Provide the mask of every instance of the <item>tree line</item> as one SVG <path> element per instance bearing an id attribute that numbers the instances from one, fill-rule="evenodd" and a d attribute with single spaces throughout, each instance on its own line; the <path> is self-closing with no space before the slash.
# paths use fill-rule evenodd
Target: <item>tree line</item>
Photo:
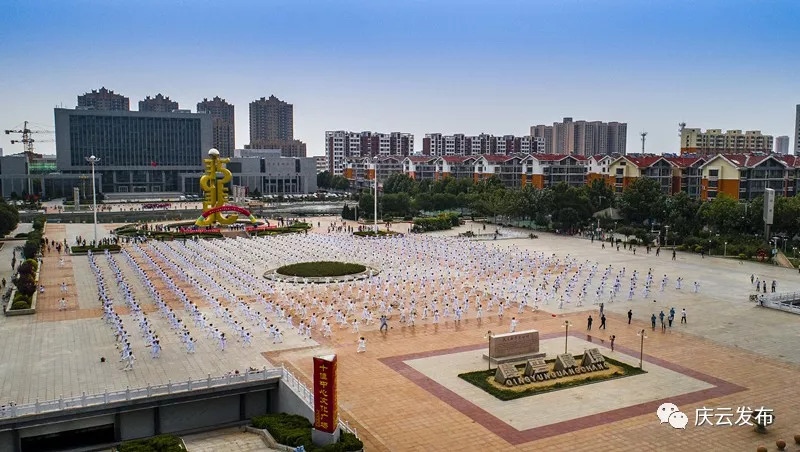
<path id="1" fill-rule="evenodd" d="M 506 188 L 497 177 L 476 181 L 470 178 L 450 178 L 417 181 L 404 174 L 394 174 L 386 180 L 379 198 L 379 218 L 411 218 L 416 216 L 451 211 L 501 222 L 519 221 L 531 227 L 568 233 L 593 230 L 598 226 L 605 231 L 613 229 L 626 236 L 634 236 L 646 242 L 658 239 L 665 244 L 686 245 L 692 250 L 714 251 L 728 242 L 727 250 L 736 255 L 739 247 L 751 247 L 742 251 L 746 254 L 754 248 L 767 246 L 763 234 L 763 196 L 747 201 L 739 201 L 722 194 L 711 201 L 702 201 L 683 192 L 670 195 L 664 193 L 657 181 L 645 178 L 636 179 L 619 194 L 601 179 L 577 188 L 561 183 L 553 187 L 540 189 L 528 185 L 518 188 Z M 787 247 L 800 245 L 794 242 L 794 236 L 800 229 L 800 197 L 777 197 L 771 234 L 788 240 Z M 373 195 L 365 190 L 356 194 L 357 208 L 348 206 L 347 218 L 354 219 L 356 209 L 360 218 L 373 219 Z M 620 216 L 616 220 L 609 217 L 596 218 L 592 214 L 610 207 Z"/>

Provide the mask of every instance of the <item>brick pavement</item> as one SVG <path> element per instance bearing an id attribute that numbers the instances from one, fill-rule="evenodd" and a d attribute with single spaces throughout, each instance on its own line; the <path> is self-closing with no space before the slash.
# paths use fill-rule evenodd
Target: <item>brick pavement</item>
<path id="1" fill-rule="evenodd" d="M 552 428 L 542 440 L 527 441 L 496 420 L 485 424 L 476 421 L 476 409 L 454 406 L 453 399 L 437 391 L 435 382 L 416 382 L 386 364 L 386 360 L 411 353 L 435 353 L 442 348 L 463 347 L 471 348 L 483 344 L 486 326 L 473 325 L 457 331 L 453 327 L 425 328 L 394 330 L 385 336 L 375 332 L 366 333 L 369 352 L 356 355 L 354 341 L 345 339 L 318 353 L 333 351 L 339 355 L 340 399 L 343 415 L 368 431 L 375 450 L 450 450 L 456 442 L 462 450 L 550 450 L 554 448 L 574 450 L 659 450 L 668 446 L 677 450 L 691 449 L 701 444 L 714 445 L 731 450 L 747 450 L 782 438 L 788 441 L 796 432 L 800 419 L 792 396 L 799 392 L 786 384 L 800 370 L 796 365 L 780 362 L 744 351 L 721 346 L 704 339 L 673 331 L 667 334 L 650 332 L 649 325 L 637 322 L 629 326 L 623 316 L 610 314 L 608 334 L 616 334 L 618 347 L 638 351 L 639 341 L 636 331 L 645 327 L 649 334 L 644 347 L 651 361 L 677 366 L 695 376 L 702 374 L 726 390 L 711 390 L 700 395 L 699 399 L 676 397 L 677 404 L 691 418 L 687 430 L 674 430 L 658 423 L 655 413 L 657 405 L 619 410 L 607 414 L 610 422 L 600 416 Z M 737 407 L 742 405 L 758 408 L 763 405 L 776 411 L 777 423 L 764 435 L 757 434 L 750 427 L 694 426 L 695 409 L 703 407 Z M 537 328 L 545 334 L 562 334 L 561 325 L 564 319 L 582 323 L 582 314 L 552 316 L 542 313 L 521 322 L 521 328 Z M 310 357 L 314 351 L 287 351 L 268 354 L 270 358 L 298 368 L 308 384 L 311 370 Z M 532 409 L 547 409 L 536 406 L 536 396 L 528 398 Z M 591 400 L 591 385 L 580 389 Z M 448 365 L 445 356 L 441 365 Z"/>

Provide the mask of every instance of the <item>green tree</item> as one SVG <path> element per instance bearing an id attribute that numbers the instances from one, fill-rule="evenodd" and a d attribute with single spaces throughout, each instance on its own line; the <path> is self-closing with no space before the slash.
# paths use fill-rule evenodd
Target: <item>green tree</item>
<path id="1" fill-rule="evenodd" d="M 326 170 L 317 174 L 317 183 L 318 187 L 322 189 L 331 187 L 331 176 L 330 172 Z"/>
<path id="2" fill-rule="evenodd" d="M 702 215 L 706 222 L 715 232 L 720 234 L 735 233 L 740 231 L 743 223 L 741 207 L 737 201 L 731 197 L 723 193 L 718 196 L 710 202 L 706 203 L 701 210 Z"/>
<path id="3" fill-rule="evenodd" d="M 793 236 L 800 228 L 800 197 L 795 196 L 787 197 L 776 197 L 772 230 L 776 233 L 784 233 Z"/>
<path id="4" fill-rule="evenodd" d="M 383 190 L 385 194 L 402 193 L 406 193 L 410 195 L 415 192 L 415 181 L 406 174 L 402 173 L 398 173 L 390 176 L 383 184 Z"/>
<path id="5" fill-rule="evenodd" d="M 359 217 L 367 219 L 374 219 L 374 196 L 370 193 L 362 193 L 359 199 L 359 203 L 358 207 L 359 213 Z"/>
<path id="6" fill-rule="evenodd" d="M 662 220 L 664 216 L 665 206 L 665 196 L 657 180 L 646 178 L 638 178 L 629 185 L 623 192 L 620 201 L 622 214 L 629 222 L 640 225 L 654 221 L 658 222 Z"/>
<path id="7" fill-rule="evenodd" d="M 0 199 L 0 237 L 5 236 L 16 228 L 19 222 L 19 214 L 16 207 L 5 202 L 5 200 Z"/>
<path id="8" fill-rule="evenodd" d="M 690 197 L 686 192 L 680 192 L 666 199 L 666 224 L 670 226 L 671 233 L 681 236 L 686 236 L 693 235 L 703 227 L 699 217 L 699 213 L 701 206 L 701 202 L 697 199 Z"/>
<path id="9" fill-rule="evenodd" d="M 615 194 L 612 188 L 602 180 L 598 179 L 594 179 L 591 184 L 585 186 L 586 193 L 591 207 L 591 211 L 596 212 L 611 207 L 615 198 Z"/>
<path id="10" fill-rule="evenodd" d="M 409 215 L 410 211 L 410 198 L 408 193 L 403 192 L 399 193 L 384 194 L 380 198 L 381 208 L 384 217 L 389 216 L 395 216 L 404 217 Z"/>

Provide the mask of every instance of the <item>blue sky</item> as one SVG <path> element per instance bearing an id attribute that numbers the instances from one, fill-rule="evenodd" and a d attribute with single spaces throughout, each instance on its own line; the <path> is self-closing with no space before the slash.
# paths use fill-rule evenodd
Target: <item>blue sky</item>
<path id="1" fill-rule="evenodd" d="M 133 108 L 141 98 L 161 92 L 194 111 L 197 101 L 219 95 L 236 106 L 237 148 L 248 142 L 248 102 L 272 94 L 295 105 L 295 136 L 307 142 L 311 156 L 324 153 L 324 131 L 334 129 L 414 132 L 419 150 L 425 132 L 527 134 L 531 125 L 556 121 L 567 115 L 579 119 L 628 122 L 628 152 L 640 150 L 638 131 L 648 131 L 647 151 L 677 152 L 677 124 L 684 120 L 690 127 L 758 129 L 773 135 L 793 135 L 794 105 L 800 102 L 800 1 L 652 1 L 644 0 L 474 1 L 384 1 L 201 1 L 3 1 L 0 27 L 0 130 L 12 127 L 26 120 L 52 128 L 54 105 L 75 106 L 78 94 L 104 86 L 130 97 Z M 0 144 L 6 153 L 20 151 L 3 135 Z M 39 150 L 53 152 L 52 143 L 42 143 Z"/>

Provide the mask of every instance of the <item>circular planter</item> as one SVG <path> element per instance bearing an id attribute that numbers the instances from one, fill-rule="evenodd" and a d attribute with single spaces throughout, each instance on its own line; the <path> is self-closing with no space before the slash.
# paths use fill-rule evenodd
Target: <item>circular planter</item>
<path id="1" fill-rule="evenodd" d="M 362 264 L 351 264 L 339 262 L 309 262 L 303 263 L 293 264 L 272 269 L 264 273 L 265 278 L 272 281 L 299 284 L 306 284 L 310 283 L 319 284 L 345 282 L 363 280 L 371 277 L 379 273 L 379 270 Z M 315 271 L 312 264 L 319 264 L 319 271 Z M 354 271 L 348 274 L 347 271 Z"/>

